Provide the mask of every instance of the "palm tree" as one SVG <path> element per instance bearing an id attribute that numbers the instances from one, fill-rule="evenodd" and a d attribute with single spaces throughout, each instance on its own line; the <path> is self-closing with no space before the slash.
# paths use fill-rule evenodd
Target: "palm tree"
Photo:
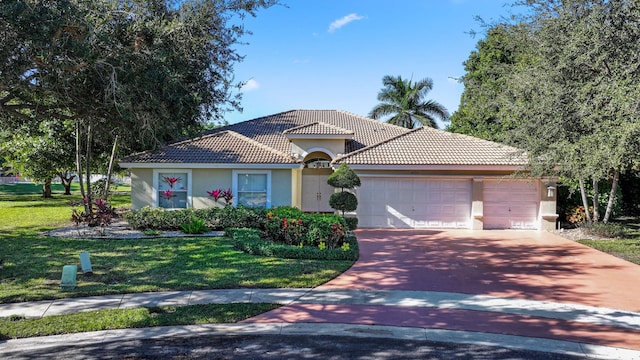
<path id="1" fill-rule="evenodd" d="M 437 102 L 432 100 L 424 100 L 428 93 L 433 87 L 433 81 L 429 78 L 423 79 L 414 83 L 410 80 L 404 80 L 400 76 L 396 77 L 387 75 L 383 77 L 383 83 L 385 87 L 379 92 L 377 99 L 382 102 L 375 106 L 369 114 L 369 118 L 380 119 L 386 116 L 391 116 L 387 121 L 388 123 L 408 128 L 412 128 L 420 126 L 426 126 L 438 128 L 435 118 L 438 118 L 444 121 L 448 121 L 449 117 L 449 113 L 445 107 Z"/>

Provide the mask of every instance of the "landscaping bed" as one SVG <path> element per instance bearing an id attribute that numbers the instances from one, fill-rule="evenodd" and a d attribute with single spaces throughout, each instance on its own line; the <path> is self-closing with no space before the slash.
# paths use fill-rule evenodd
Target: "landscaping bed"
<path id="1" fill-rule="evenodd" d="M 601 223 L 589 225 L 581 224 L 572 228 L 555 231 L 554 233 L 565 238 L 575 241 L 636 264 L 640 265 L 640 223 L 638 219 L 628 218 L 613 223 L 605 224 Z"/>
<path id="2" fill-rule="evenodd" d="M 133 228 L 144 232 L 153 231 L 175 231 L 179 229 L 188 233 L 208 232 L 212 230 L 226 230 L 227 235 L 234 238 L 234 247 L 250 254 L 286 258 L 338 260 L 356 260 L 358 256 L 357 240 L 350 233 L 345 218 L 332 214 L 309 214 L 292 207 L 279 207 L 270 210 L 227 206 L 222 208 L 190 209 L 169 211 L 161 209 L 144 208 L 126 213 L 124 217 Z"/>
<path id="3" fill-rule="evenodd" d="M 125 239 L 110 237 L 105 241 L 101 241 L 104 237 L 51 237 L 42 235 L 63 227 L 72 234 L 77 228 L 70 222 L 71 212 L 70 201 L 80 201 L 80 195 L 64 196 L 56 192 L 53 199 L 42 199 L 39 194 L 24 195 L 2 192 L 5 187 L 0 189 L 0 254 L 0 301 L 4 303 L 97 295 L 160 291 L 238 288 L 309 288 L 321 285 L 342 273 L 353 264 L 353 260 L 288 259 L 271 256 L 255 256 L 239 250 L 234 246 L 234 240 L 224 236 L 214 237 L 210 234 L 185 234 L 178 228 L 163 231 L 157 235 L 129 237 Z M 70 264 L 79 264 L 79 253 L 89 252 L 93 270 L 93 275 L 78 272 L 76 289 L 62 292 L 60 286 L 62 266 Z M 129 195 L 113 196 L 111 203 L 121 208 L 129 204 Z M 124 229 L 131 234 L 143 234 L 144 230 Z M 181 237 L 161 237 L 170 235 L 181 234 Z"/>

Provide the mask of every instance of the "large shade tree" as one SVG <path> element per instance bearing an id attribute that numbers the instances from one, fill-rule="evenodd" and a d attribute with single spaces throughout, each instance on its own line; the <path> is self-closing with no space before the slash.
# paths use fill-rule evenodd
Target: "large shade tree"
<path id="1" fill-rule="evenodd" d="M 591 221 L 609 221 L 615 201 L 620 174 L 640 167 L 640 88 L 636 85 L 640 74 L 640 42 L 640 3 L 635 1 L 613 0 L 529 1 L 532 17 L 527 20 L 533 33 L 531 47 L 539 61 L 536 65 L 512 77 L 509 100 L 503 111 L 522 119 L 513 133 L 529 150 L 536 165 L 547 166 L 556 163 L 558 171 L 579 181 L 585 208 L 589 208 L 584 189 L 584 181 L 591 180 L 593 191 L 591 203 L 593 210 L 588 216 Z M 612 183 L 604 216 L 599 213 L 599 183 L 606 180 Z M 523 107 L 522 98 L 531 100 Z"/>
<path id="2" fill-rule="evenodd" d="M 502 139 L 527 151 L 531 161 L 530 168 L 533 174 L 543 176 L 552 175 L 565 176 L 579 183 L 584 209 L 594 209 L 586 215 L 590 221 L 610 221 L 620 174 L 638 169 L 640 164 L 640 89 L 636 84 L 640 74 L 640 3 L 626 0 L 526 0 L 521 3 L 527 7 L 526 16 L 519 18 L 519 24 L 499 24 L 490 33 L 487 43 L 499 46 L 478 48 L 487 53 L 486 63 L 470 76 L 489 74 L 496 69 L 507 69 L 496 73 L 497 77 L 483 80 L 483 84 L 472 89 L 463 96 L 473 96 L 475 101 L 465 101 L 465 112 L 481 114 L 488 109 L 480 107 L 483 97 L 498 105 L 487 113 L 501 125 L 493 130 L 503 132 Z M 598 190 L 603 182 L 611 183 L 605 214 L 601 216 L 598 208 L 600 196 Z M 516 48 L 515 59 L 491 56 Z M 585 190 L 588 182 L 593 190 L 590 204 Z M 504 33 L 503 29 L 510 31 L 496 42 L 495 33 Z M 481 128 L 485 119 L 481 116 L 477 119 Z"/>
<path id="3" fill-rule="evenodd" d="M 6 157 L 15 171 L 19 171 L 22 175 L 42 184 L 42 193 L 44 198 L 52 197 L 51 183 L 54 178 L 58 177 L 64 186 L 66 195 L 70 195 L 71 180 L 75 177 L 72 173 L 74 166 L 74 149 L 73 128 L 70 124 L 54 120 L 41 121 L 36 128 L 31 128 L 25 125 L 17 132 L 0 132 L 0 153 Z"/>
<path id="4" fill-rule="evenodd" d="M 484 39 L 478 41 L 476 48 L 464 63 L 465 73 L 459 80 L 464 86 L 459 107 L 452 115 L 447 130 L 452 132 L 465 134 L 497 142 L 509 142 L 508 132 L 512 123 L 501 118 L 500 113 L 503 99 L 501 95 L 507 90 L 509 76 L 523 68 L 528 67 L 533 60 L 526 44 L 527 30 L 521 25 L 499 24 L 488 29 Z"/>
<path id="5" fill-rule="evenodd" d="M 410 79 L 408 80 L 404 79 L 400 76 L 395 77 L 387 75 L 382 79 L 384 87 L 379 93 L 377 98 L 381 103 L 377 105 L 370 111 L 369 116 L 374 119 L 385 119 L 388 123 L 408 128 L 412 128 L 423 126 L 438 128 L 437 119 L 444 121 L 448 121 L 449 113 L 445 107 L 437 102 L 427 98 L 428 93 L 433 89 L 433 81 L 427 78 L 414 82 Z"/>
<path id="6" fill-rule="evenodd" d="M 243 58 L 236 51 L 237 40 L 247 32 L 244 28 L 230 22 L 274 4 L 275 0 L 186 0 L 181 2 L 157 0 L 112 0 L 92 1 L 70 0 L 47 1 L 41 0 L 17 0 L 0 3 L 0 31 L 3 35 L 0 48 L 0 124 L 6 128 L 18 129 L 24 124 L 53 118 L 73 121 L 75 130 L 77 173 L 85 173 L 87 197 L 91 196 L 88 184 L 94 147 L 108 149 L 117 135 L 120 139 L 120 149 L 124 152 L 144 150 L 200 130 L 203 124 L 213 119 L 219 119 L 225 110 L 239 107 L 239 98 L 235 94 L 238 85 L 233 80 L 233 65 Z"/>

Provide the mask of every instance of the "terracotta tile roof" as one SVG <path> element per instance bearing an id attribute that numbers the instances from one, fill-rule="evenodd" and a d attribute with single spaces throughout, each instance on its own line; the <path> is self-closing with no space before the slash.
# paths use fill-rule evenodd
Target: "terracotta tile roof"
<path id="1" fill-rule="evenodd" d="M 225 130 L 193 139 L 172 144 L 155 151 L 149 151 L 133 155 L 120 161 L 124 163 L 132 162 L 153 163 L 244 163 L 277 164 L 288 163 L 293 164 L 301 161 L 233 131 Z"/>
<path id="2" fill-rule="evenodd" d="M 353 132 L 353 137 L 345 141 L 345 153 L 378 143 L 409 131 L 408 129 L 342 111 L 332 110 L 293 110 L 246 121 L 212 130 L 201 137 L 168 145 L 154 152 L 145 152 L 133 155 L 121 160 L 122 163 L 154 163 L 215 162 L 276 163 L 290 163 L 294 160 L 287 157 L 291 150 L 289 139 L 283 133 L 290 129 L 316 129 L 307 131 L 337 131 L 338 133 Z M 225 132 L 232 132 L 245 137 L 245 142 L 224 135 L 221 139 L 211 137 Z M 269 153 L 269 157 L 257 156 L 258 143 L 265 147 L 261 150 Z M 247 138 L 254 142 L 249 142 Z"/>
<path id="3" fill-rule="evenodd" d="M 408 129 L 338 110 L 294 110 L 254 119 L 223 127 L 222 130 L 230 129 L 287 154 L 290 150 L 289 140 L 283 135 L 284 131 L 292 128 L 321 122 L 353 131 L 354 137 L 346 142 L 345 149 L 346 153 L 386 140 L 408 131 Z M 216 129 L 211 132 L 219 131 Z"/>
<path id="4" fill-rule="evenodd" d="M 469 136 L 447 132 L 431 128 L 423 127 L 408 132 L 382 142 L 353 152 L 335 160 L 335 163 L 345 162 L 349 165 L 498 165 L 521 166 L 527 163 L 526 156 L 521 150 L 501 144 L 484 140 Z"/>
<path id="5" fill-rule="evenodd" d="M 346 112 L 333 110 L 293 110 L 230 125 L 212 130 L 200 137 L 168 145 L 158 150 L 135 154 L 121 160 L 120 163 L 200 163 L 295 164 L 301 161 L 290 156 L 291 145 L 287 135 L 297 134 L 336 135 L 350 135 L 350 139 L 345 140 L 345 155 L 335 161 L 355 165 L 507 165 L 518 166 L 526 164 L 526 157 L 518 149 L 472 137 L 429 128 L 422 128 L 411 130 Z"/>
<path id="6" fill-rule="evenodd" d="M 283 132 L 284 135 L 353 135 L 355 131 L 346 129 L 333 125 L 322 122 L 315 122 L 315 123 L 303 125 L 288 129 Z"/>

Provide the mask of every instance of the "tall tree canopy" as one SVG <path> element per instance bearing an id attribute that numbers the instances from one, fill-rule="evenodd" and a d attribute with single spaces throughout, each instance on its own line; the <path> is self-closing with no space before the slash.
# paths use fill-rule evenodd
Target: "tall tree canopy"
<path id="1" fill-rule="evenodd" d="M 77 150 L 86 149 L 77 155 L 78 161 L 91 162 L 93 145 L 107 147 L 118 134 L 122 151 L 128 152 L 148 149 L 198 130 L 209 120 L 219 118 L 227 108 L 239 108 L 239 97 L 234 94 L 233 65 L 243 58 L 235 50 L 238 39 L 247 32 L 242 26 L 231 24 L 232 18 L 237 19 L 274 4 L 277 0 L 186 0 L 181 2 L 157 0 L 110 0 L 92 1 L 70 0 L 47 1 L 43 0 L 15 0 L 0 3 L 0 31 L 3 35 L 0 51 L 0 124 L 7 128 L 18 128 L 26 122 L 36 122 L 54 118 L 73 121 L 75 125 Z M 78 173 L 83 168 L 78 163 Z"/>
<path id="2" fill-rule="evenodd" d="M 437 128 L 436 118 L 448 122 L 449 114 L 446 108 L 434 100 L 426 99 L 426 97 L 433 88 L 433 81 L 428 78 L 423 79 L 416 82 L 404 79 L 400 76 L 396 77 L 387 75 L 383 79 L 384 88 L 379 92 L 377 99 L 382 102 L 375 106 L 369 114 L 369 117 L 376 119 L 382 119 L 388 117 L 387 122 L 391 124 L 409 128 L 413 128 L 421 126 L 426 126 Z"/>
<path id="3" fill-rule="evenodd" d="M 522 38 L 526 33 L 521 26 L 506 24 L 499 24 L 488 29 L 485 39 L 479 40 L 476 50 L 472 52 L 464 64 L 466 73 L 460 80 L 465 87 L 461 98 L 459 107 L 451 116 L 448 131 L 465 134 L 493 141 L 508 142 L 506 138 L 510 122 L 503 120 L 499 115 L 501 105 L 501 94 L 506 90 L 508 77 L 531 61 L 526 44 Z"/>
<path id="4" fill-rule="evenodd" d="M 493 41 L 500 26 L 513 31 L 505 38 L 509 44 L 500 44 L 499 49 L 517 49 L 515 63 L 499 74 L 497 92 L 492 94 L 492 80 L 465 91 L 465 96 L 474 97 L 475 105 L 461 110 L 481 114 L 484 109 L 477 105 L 484 95 L 498 105 L 487 113 L 501 125 L 493 131 L 503 131 L 503 140 L 527 150 L 531 161 L 531 170 L 538 175 L 562 175 L 580 182 L 585 208 L 590 208 L 584 190 L 585 180 L 590 180 L 594 188 L 590 220 L 600 221 L 598 206 L 598 183 L 606 179 L 612 183 L 607 209 L 602 220 L 606 222 L 610 219 L 620 174 L 640 167 L 640 90 L 637 84 L 640 70 L 640 2 L 625 0 L 528 0 L 522 2 L 529 10 L 518 25 L 504 24 L 495 26 L 489 33 Z M 498 68 L 505 62 L 500 59 L 491 59 L 489 68 Z M 492 51 L 479 45 L 479 53 Z M 479 116 L 478 121 L 482 128 L 485 117 Z"/>

